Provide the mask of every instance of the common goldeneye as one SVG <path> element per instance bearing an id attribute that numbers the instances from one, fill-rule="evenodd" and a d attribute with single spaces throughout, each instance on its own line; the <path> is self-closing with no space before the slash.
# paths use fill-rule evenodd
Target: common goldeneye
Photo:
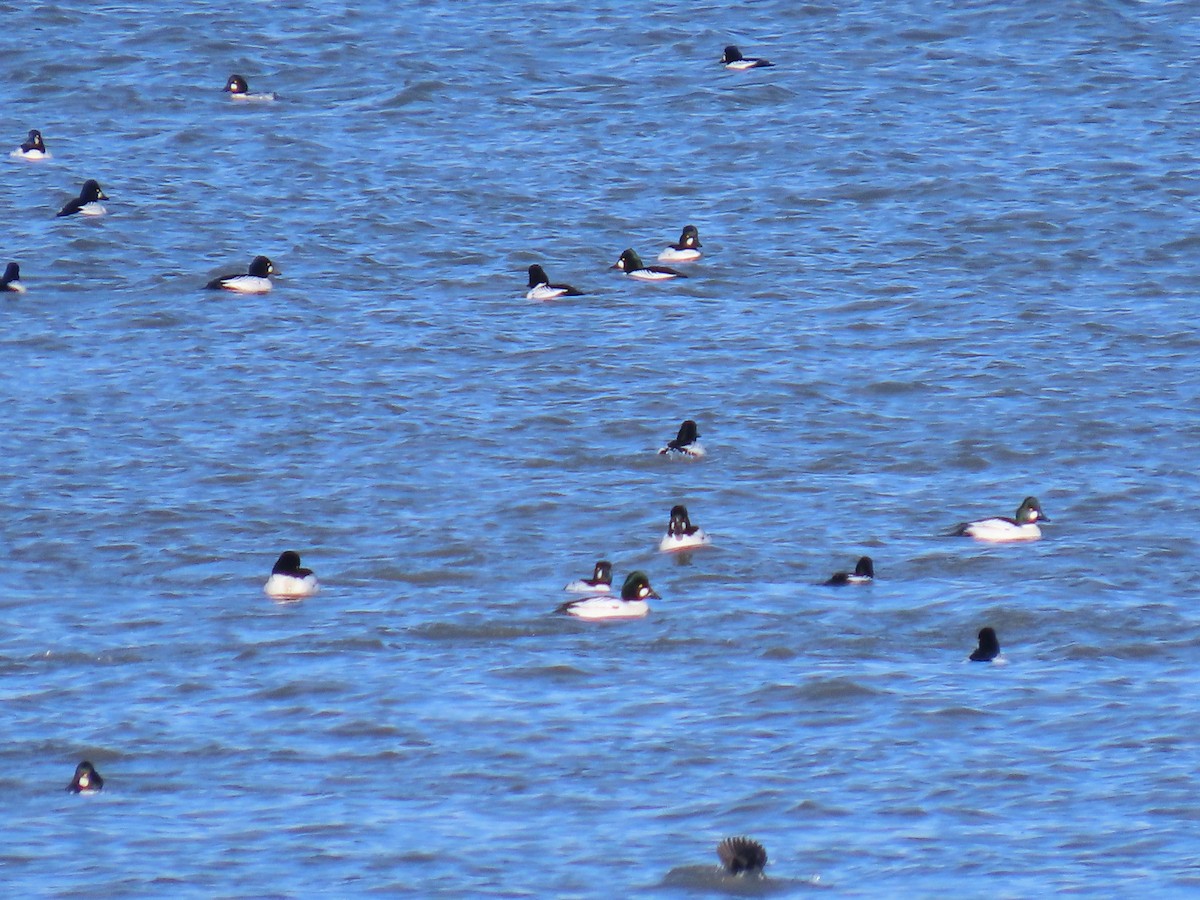
<path id="1" fill-rule="evenodd" d="M 667 532 L 660 542 L 659 549 L 664 552 L 671 552 L 689 549 L 709 544 L 711 540 L 700 527 L 691 524 L 686 507 L 682 505 L 677 505 L 672 508 Z"/>
<path id="2" fill-rule="evenodd" d="M 45 146 L 40 131 L 32 128 L 28 134 L 27 140 L 21 144 L 19 148 L 13 151 L 11 156 L 31 160 L 49 159 L 50 155 Z"/>
<path id="3" fill-rule="evenodd" d="M 980 541 L 991 542 L 1011 542 L 1035 540 L 1041 537 L 1041 531 L 1037 523 L 1042 520 L 1050 521 L 1043 511 L 1037 498 L 1030 496 L 1022 502 L 1013 518 L 1003 517 L 993 517 L 960 524 L 951 533 L 955 536 L 968 536 Z"/>
<path id="4" fill-rule="evenodd" d="M 669 267 L 652 265 L 648 266 L 644 265 L 637 253 L 631 249 L 626 249 L 620 256 L 618 260 L 611 268 L 618 269 L 622 271 L 628 276 L 638 280 L 649 281 L 661 281 L 678 277 L 682 278 L 687 276 Z"/>
<path id="5" fill-rule="evenodd" d="M 239 75 L 235 74 L 229 77 L 223 91 L 230 93 L 232 99 L 251 101 L 273 101 L 278 99 L 276 94 L 272 92 L 253 93 L 249 91 L 246 79 Z"/>
<path id="6" fill-rule="evenodd" d="M 736 45 L 729 45 L 725 47 L 723 56 L 720 62 L 728 69 L 735 70 L 742 70 L 760 67 L 770 67 L 775 65 L 768 60 L 762 58 L 744 57 Z"/>
<path id="7" fill-rule="evenodd" d="M 978 634 L 978 646 L 969 656 L 970 661 L 992 662 L 1000 655 L 1001 651 L 997 635 L 992 627 L 983 627 Z"/>
<path id="8" fill-rule="evenodd" d="M 594 592 L 598 593 L 611 591 L 612 569 L 611 563 L 605 560 L 596 561 L 592 578 L 575 580 L 565 585 L 564 590 L 572 592 Z"/>
<path id="9" fill-rule="evenodd" d="M 659 450 L 657 454 L 678 457 L 699 458 L 707 455 L 705 450 L 698 440 L 699 435 L 696 422 L 690 419 L 682 422 L 676 437 Z"/>
<path id="10" fill-rule="evenodd" d="M 870 584 L 874 577 L 873 561 L 869 556 L 863 556 L 858 560 L 854 573 L 838 572 L 833 574 L 829 580 L 824 583 L 827 585 Z"/>
<path id="11" fill-rule="evenodd" d="M 301 557 L 294 551 L 286 551 L 281 554 L 273 568 L 272 573 L 264 586 L 264 593 L 276 599 L 297 599 L 314 595 L 319 591 L 318 581 L 311 569 L 301 567 Z"/>
<path id="12" fill-rule="evenodd" d="M 535 264 L 530 266 L 528 271 L 529 279 L 528 285 L 530 289 L 526 295 L 526 299 L 542 301 L 554 299 L 563 296 L 580 296 L 582 292 L 567 284 L 551 284 L 542 266 Z"/>
<path id="13" fill-rule="evenodd" d="M 56 217 L 63 217 L 78 214 L 89 216 L 100 216 L 106 214 L 106 209 L 99 201 L 108 199 L 101 189 L 99 183 L 94 179 L 88 179 L 83 185 L 79 196 L 68 201 L 56 215 Z"/>
<path id="14" fill-rule="evenodd" d="M 658 260 L 666 262 L 691 262 L 700 259 L 702 254 L 699 248 L 702 246 L 699 240 L 697 228 L 693 225 L 686 225 L 683 229 L 678 243 L 670 245 L 658 254 Z"/>
<path id="15" fill-rule="evenodd" d="M 67 790 L 72 793 L 94 793 L 102 790 L 104 781 L 91 762 L 84 760 L 77 765 L 72 782 L 67 786 Z"/>
<path id="16" fill-rule="evenodd" d="M 747 837 L 733 837 L 722 840 L 717 847 L 717 854 L 725 871 L 732 875 L 761 876 L 767 863 L 767 854 L 762 844 Z"/>
<path id="17" fill-rule="evenodd" d="M 573 600 L 562 604 L 555 611 L 588 620 L 642 618 L 650 612 L 647 600 L 651 598 L 659 599 L 659 595 L 653 590 L 646 575 L 638 570 L 630 574 L 625 581 L 619 597 L 614 596 L 610 593 Z"/>
<path id="18" fill-rule="evenodd" d="M 0 278 L 0 291 L 23 293 L 27 290 L 25 288 L 20 281 L 19 265 L 15 262 L 10 262 L 7 265 L 2 278 Z"/>
<path id="19" fill-rule="evenodd" d="M 244 293 L 262 293 L 269 292 L 272 288 L 272 283 L 269 276 L 280 274 L 275 269 L 271 260 L 265 256 L 255 256 L 252 261 L 247 272 L 243 274 L 233 274 L 216 278 L 207 283 L 205 288 L 210 290 L 221 289 Z"/>

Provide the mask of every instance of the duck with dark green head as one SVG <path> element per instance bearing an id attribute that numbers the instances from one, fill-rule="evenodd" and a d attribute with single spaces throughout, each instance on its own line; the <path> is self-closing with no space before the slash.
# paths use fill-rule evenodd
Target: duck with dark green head
<path id="1" fill-rule="evenodd" d="M 955 536 L 967 536 L 980 541 L 994 543 L 1038 540 L 1041 536 L 1041 531 L 1037 523 L 1041 521 L 1050 521 L 1043 511 L 1037 498 L 1030 496 L 1025 498 L 1017 510 L 1014 517 L 992 517 L 960 524 L 950 533 Z"/>
<path id="2" fill-rule="evenodd" d="M 646 575 L 640 571 L 634 571 L 626 578 L 619 597 L 605 593 L 566 602 L 557 607 L 556 612 L 565 614 L 588 620 L 606 620 L 629 619 L 645 617 L 649 613 L 648 599 L 661 597 L 652 588 Z"/>

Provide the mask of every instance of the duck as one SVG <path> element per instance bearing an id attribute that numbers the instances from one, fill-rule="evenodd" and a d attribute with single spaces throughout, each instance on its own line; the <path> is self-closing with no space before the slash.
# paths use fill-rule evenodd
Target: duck
<path id="1" fill-rule="evenodd" d="M 969 660 L 979 662 L 991 662 L 996 660 L 1001 653 L 1000 645 L 995 630 L 990 627 L 984 627 L 978 633 L 978 646 L 970 655 Z"/>
<path id="2" fill-rule="evenodd" d="M 230 93 L 232 99 L 250 101 L 274 101 L 278 99 L 277 95 L 273 92 L 263 92 L 255 93 L 249 91 L 246 79 L 242 75 L 232 74 L 228 79 L 223 91 Z"/>
<path id="3" fill-rule="evenodd" d="M 698 441 L 699 435 L 696 422 L 689 419 L 683 421 L 674 440 L 669 441 L 664 447 L 659 450 L 657 454 L 678 458 L 700 458 L 706 455 L 705 449 Z"/>
<path id="4" fill-rule="evenodd" d="M 297 552 L 289 550 L 282 553 L 273 568 L 272 573 L 264 586 L 264 592 L 269 596 L 276 599 L 298 599 L 314 595 L 319 591 L 319 585 L 316 577 L 312 570 L 301 566 L 301 557 Z"/>
<path id="5" fill-rule="evenodd" d="M 766 851 L 762 844 L 747 837 L 728 837 L 717 845 L 717 854 L 722 866 L 727 873 L 734 876 L 761 877 L 768 860 Z"/>
<path id="6" fill-rule="evenodd" d="M 873 560 L 867 556 L 863 556 L 858 561 L 853 573 L 839 572 L 833 574 L 825 584 L 832 586 L 855 584 L 870 584 L 874 578 Z"/>
<path id="7" fill-rule="evenodd" d="M 556 613 L 561 613 L 588 620 L 644 618 L 649 612 L 648 599 L 661 599 L 653 589 L 646 575 L 640 571 L 634 571 L 626 578 L 619 597 L 604 593 L 563 603 L 556 609 Z"/>
<path id="8" fill-rule="evenodd" d="M 102 790 L 104 781 L 91 762 L 84 760 L 77 765 L 72 782 L 66 787 L 69 792 L 78 794 L 82 793 L 87 794 L 98 792 Z"/>
<path id="9" fill-rule="evenodd" d="M 644 265 L 638 254 L 633 249 L 626 249 L 611 268 L 619 269 L 632 278 L 645 281 L 661 281 L 676 278 L 683 278 L 687 276 L 669 267 L 652 265 L 648 266 Z"/>
<path id="10" fill-rule="evenodd" d="M 0 281 L 0 291 L 4 291 L 18 293 L 23 293 L 27 290 L 20 281 L 19 265 L 15 262 L 9 262 Z"/>
<path id="11" fill-rule="evenodd" d="M 686 507 L 682 505 L 675 505 L 671 511 L 667 532 L 660 542 L 659 549 L 664 552 L 672 552 L 689 549 L 706 545 L 710 543 L 710 539 L 702 529 L 695 525 L 691 524 Z"/>
<path id="12" fill-rule="evenodd" d="M 106 213 L 106 209 L 99 201 L 109 199 L 95 179 L 89 179 L 83 183 L 79 197 L 69 200 L 55 216 L 62 217 L 78 214 L 89 216 L 101 216 Z"/>
<path id="13" fill-rule="evenodd" d="M 529 290 L 526 295 L 526 299 L 544 301 L 554 299 L 563 296 L 581 296 L 582 292 L 567 284 L 551 284 L 542 266 L 536 264 L 529 266 L 528 270 L 529 280 L 528 284 Z"/>
<path id="14" fill-rule="evenodd" d="M 764 58 L 744 57 L 736 45 L 729 45 L 725 47 L 721 63 L 725 68 L 733 70 L 742 70 L 761 67 L 772 67 L 774 64 Z"/>
<path id="15" fill-rule="evenodd" d="M 1050 521 L 1043 511 L 1036 497 L 1029 496 L 1022 501 L 1013 518 L 1003 517 L 994 517 L 963 523 L 955 527 L 951 534 L 955 536 L 967 536 L 980 541 L 998 543 L 1038 540 L 1041 536 L 1041 531 L 1037 523 L 1042 520 Z"/>
<path id="16" fill-rule="evenodd" d="M 702 254 L 699 248 L 702 246 L 699 240 L 697 227 L 691 224 L 684 226 L 678 242 L 670 245 L 658 254 L 658 260 L 665 262 L 692 262 L 700 259 Z"/>
<path id="17" fill-rule="evenodd" d="M 28 133 L 27 140 L 11 153 L 12 156 L 29 160 L 38 160 L 49 158 L 50 154 L 46 148 L 41 133 L 36 129 L 31 129 Z"/>
<path id="18" fill-rule="evenodd" d="M 272 283 L 269 276 L 278 275 L 271 260 L 267 257 L 261 255 L 255 257 L 250 264 L 247 272 L 243 274 L 233 274 L 216 278 L 207 283 L 205 288 L 211 290 L 223 289 L 243 293 L 266 293 L 272 289 Z"/>
<path id="19" fill-rule="evenodd" d="M 571 592 L 587 592 L 606 593 L 611 591 L 612 571 L 612 564 L 606 560 L 598 560 L 595 565 L 592 578 L 575 580 L 565 585 L 564 590 Z"/>

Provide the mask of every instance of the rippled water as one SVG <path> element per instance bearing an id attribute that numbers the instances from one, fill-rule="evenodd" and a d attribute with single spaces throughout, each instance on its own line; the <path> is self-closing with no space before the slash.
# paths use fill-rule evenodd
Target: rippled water
<path id="1" fill-rule="evenodd" d="M 0 781 L 8 822 L 0 879 L 8 895 L 233 896 L 387 893 L 457 896 L 651 896 L 717 892 L 1012 896 L 1197 891 L 1197 746 L 1190 732 L 1200 640 L 1191 606 L 1198 569 L 1196 251 L 1200 244 L 1196 8 L 1184 2 L 742 4 L 547 5 L 524 2 L 215 7 L 0 3 L 10 46 L 0 60 L 8 145 L 39 127 L 54 159 L 1 161 L 4 261 L 18 260 L 29 293 L 1 301 L 0 685 L 5 732 Z M 646 572 L 662 597 L 647 620 L 596 627 L 553 616 L 561 585 L 603 557 Z M 1038 544 L 992 549 L 943 536 L 959 520 L 1011 510 L 1036 493 L 1052 520 Z M 692 222 L 707 254 L 685 282 L 639 285 L 607 269 L 627 245 L 651 257 Z M 743 832 L 767 845 L 772 882 L 747 886 L 673 874 L 714 863 L 717 840 Z M 276 606 L 260 593 L 276 555 L 297 548 L 324 584 L 316 599 Z M 263 252 L 284 274 L 264 297 L 204 294 L 199 287 Z M 678 559 L 655 552 L 671 505 L 682 502 L 715 546 Z M 587 296 L 542 305 L 524 300 L 525 269 L 534 261 Z M 698 420 L 709 457 L 674 464 L 653 455 L 685 418 Z M 111 197 L 102 220 L 56 220 L 52 214 L 92 176 Z M 817 583 L 869 553 L 879 577 L 868 589 L 833 590 Z M 232 71 L 281 96 L 277 104 L 234 104 L 219 90 Z M 1008 666 L 965 665 L 981 625 L 998 629 Z M 725 43 L 774 60 L 775 69 L 730 74 L 715 64 Z M 104 793 L 85 799 L 62 791 L 83 757 L 107 778 Z"/>

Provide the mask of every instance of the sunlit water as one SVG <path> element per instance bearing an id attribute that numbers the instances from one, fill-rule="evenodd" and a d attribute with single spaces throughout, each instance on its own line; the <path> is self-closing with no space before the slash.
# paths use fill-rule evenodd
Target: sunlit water
<path id="1" fill-rule="evenodd" d="M 4 258 L 19 261 L 28 294 L 0 300 L 0 550 L 3 843 L 0 880 L 9 896 L 236 896 L 386 893 L 501 897 L 671 895 L 731 891 L 900 896 L 1179 893 L 1197 891 L 1196 615 L 1200 194 L 1196 8 L 1185 2 L 730 4 L 316 3 L 228 8 L 170 1 L 152 6 L 0 3 L 9 45 L 0 58 L 8 151 L 39 127 L 54 158 L 0 161 Z M 647 573 L 661 597 L 646 620 L 595 626 L 552 615 L 563 585 L 603 558 Z M 1011 512 L 1033 493 L 1051 518 L 1040 543 L 996 549 L 944 537 L 962 519 Z M 686 281 L 641 285 L 608 268 L 626 246 L 650 259 L 692 222 L 706 251 Z M 745 832 L 767 845 L 770 883 L 732 886 L 684 867 L 715 865 L 718 839 Z M 303 603 L 274 604 L 260 592 L 278 552 L 293 548 L 319 573 L 323 592 Z M 238 297 L 199 290 L 263 253 L 284 273 L 270 295 Z M 715 544 L 686 558 L 656 552 L 672 504 L 684 503 Z M 587 295 L 540 305 L 525 300 L 525 270 L 534 261 Z M 90 222 L 53 216 L 89 176 L 104 185 L 110 215 Z M 685 417 L 697 419 L 709 457 L 690 464 L 655 456 Z M 837 590 L 818 584 L 865 553 L 876 560 L 875 585 Z M 982 624 L 997 628 L 1008 665 L 965 664 Z M 716 64 L 725 43 L 774 60 L 774 68 L 733 74 Z M 62 790 L 85 757 L 107 778 L 103 794 L 78 798 Z M 232 71 L 280 100 L 239 105 L 219 90 Z"/>

